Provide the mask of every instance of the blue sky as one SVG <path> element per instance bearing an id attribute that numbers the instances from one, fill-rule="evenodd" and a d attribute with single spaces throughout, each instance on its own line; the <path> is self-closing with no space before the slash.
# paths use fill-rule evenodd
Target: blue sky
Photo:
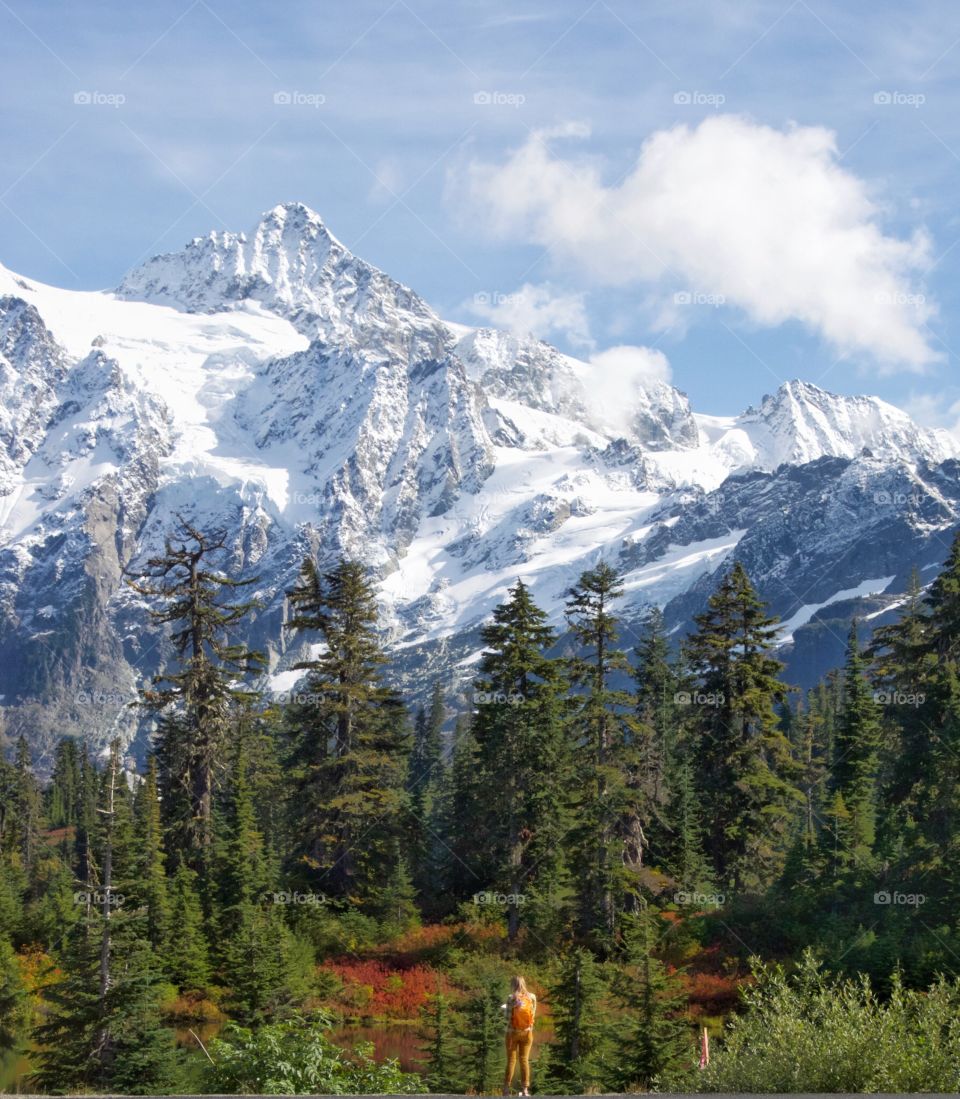
<path id="1" fill-rule="evenodd" d="M 614 0 L 553 0 L 551 4 L 401 0 L 340 4 L 203 0 L 153 4 L 0 0 L 0 262 L 14 270 L 64 287 L 110 287 L 139 260 L 214 229 L 248 230 L 275 203 L 299 199 L 317 210 L 344 244 L 420 292 L 448 319 L 529 327 L 581 357 L 674 380 L 702 411 L 733 414 L 792 376 L 842 392 L 875 392 L 910 409 L 921 421 L 955 427 L 960 420 L 960 279 L 960 113 L 957 109 L 960 7 L 946 3 L 682 2 L 655 6 Z"/>

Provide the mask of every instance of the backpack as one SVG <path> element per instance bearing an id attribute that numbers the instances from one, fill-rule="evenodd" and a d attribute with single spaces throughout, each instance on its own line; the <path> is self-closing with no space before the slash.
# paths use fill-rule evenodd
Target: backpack
<path id="1" fill-rule="evenodd" d="M 513 998 L 510 1020 L 511 1028 L 515 1030 L 526 1030 L 532 1027 L 534 1019 L 533 1005 L 530 996 L 519 994 Z"/>

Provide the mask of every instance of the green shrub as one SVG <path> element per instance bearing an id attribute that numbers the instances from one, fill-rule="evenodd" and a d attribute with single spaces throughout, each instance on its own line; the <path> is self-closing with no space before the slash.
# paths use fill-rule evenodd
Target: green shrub
<path id="1" fill-rule="evenodd" d="M 401 1072 L 395 1062 L 375 1063 L 368 1047 L 347 1051 L 333 1043 L 328 1036 L 329 1018 L 318 1016 L 308 1020 L 300 1018 L 263 1026 L 255 1031 L 229 1024 L 220 1037 L 210 1044 L 210 1055 L 215 1063 L 208 1066 L 205 1076 L 205 1091 L 209 1093 L 258 1094 L 393 1094 L 414 1092 L 423 1089 L 419 1077 Z"/>
<path id="2" fill-rule="evenodd" d="M 752 964 L 756 983 L 744 990 L 745 1012 L 732 1020 L 707 1069 L 660 1077 L 657 1083 L 661 1090 L 712 1092 L 837 1092 L 841 1093 L 960 1092 L 960 983 L 941 978 L 926 992 L 906 990 L 895 973 L 889 998 L 880 1000 L 866 976 L 855 979 L 830 977 L 814 954 L 806 952 L 796 972 L 788 977 L 781 966 L 767 967 L 755 960 Z"/>

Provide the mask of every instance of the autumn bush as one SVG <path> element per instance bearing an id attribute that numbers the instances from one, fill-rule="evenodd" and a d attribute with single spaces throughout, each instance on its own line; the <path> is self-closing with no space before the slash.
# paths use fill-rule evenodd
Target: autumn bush
<path id="1" fill-rule="evenodd" d="M 321 967 L 321 979 L 325 973 L 334 975 L 341 983 L 340 990 L 331 996 L 330 1006 L 342 1014 L 353 1017 L 362 1016 L 395 1021 L 415 1021 L 429 997 L 439 992 L 449 993 L 450 985 L 444 974 L 431 966 L 417 964 L 400 969 L 378 959 L 352 960 L 329 961 Z"/>

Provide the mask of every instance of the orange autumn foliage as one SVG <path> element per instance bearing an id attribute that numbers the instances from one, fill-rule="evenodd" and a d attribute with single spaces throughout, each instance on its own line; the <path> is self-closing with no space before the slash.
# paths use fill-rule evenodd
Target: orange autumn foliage
<path id="1" fill-rule="evenodd" d="M 342 984 L 342 988 L 331 996 L 328 1004 L 347 1016 L 361 1015 L 381 1019 L 415 1021 L 430 997 L 438 992 L 449 993 L 451 987 L 446 977 L 431 966 L 417 965 L 399 968 L 378 960 L 338 960 L 324 963 L 320 971 L 334 974 Z"/>

